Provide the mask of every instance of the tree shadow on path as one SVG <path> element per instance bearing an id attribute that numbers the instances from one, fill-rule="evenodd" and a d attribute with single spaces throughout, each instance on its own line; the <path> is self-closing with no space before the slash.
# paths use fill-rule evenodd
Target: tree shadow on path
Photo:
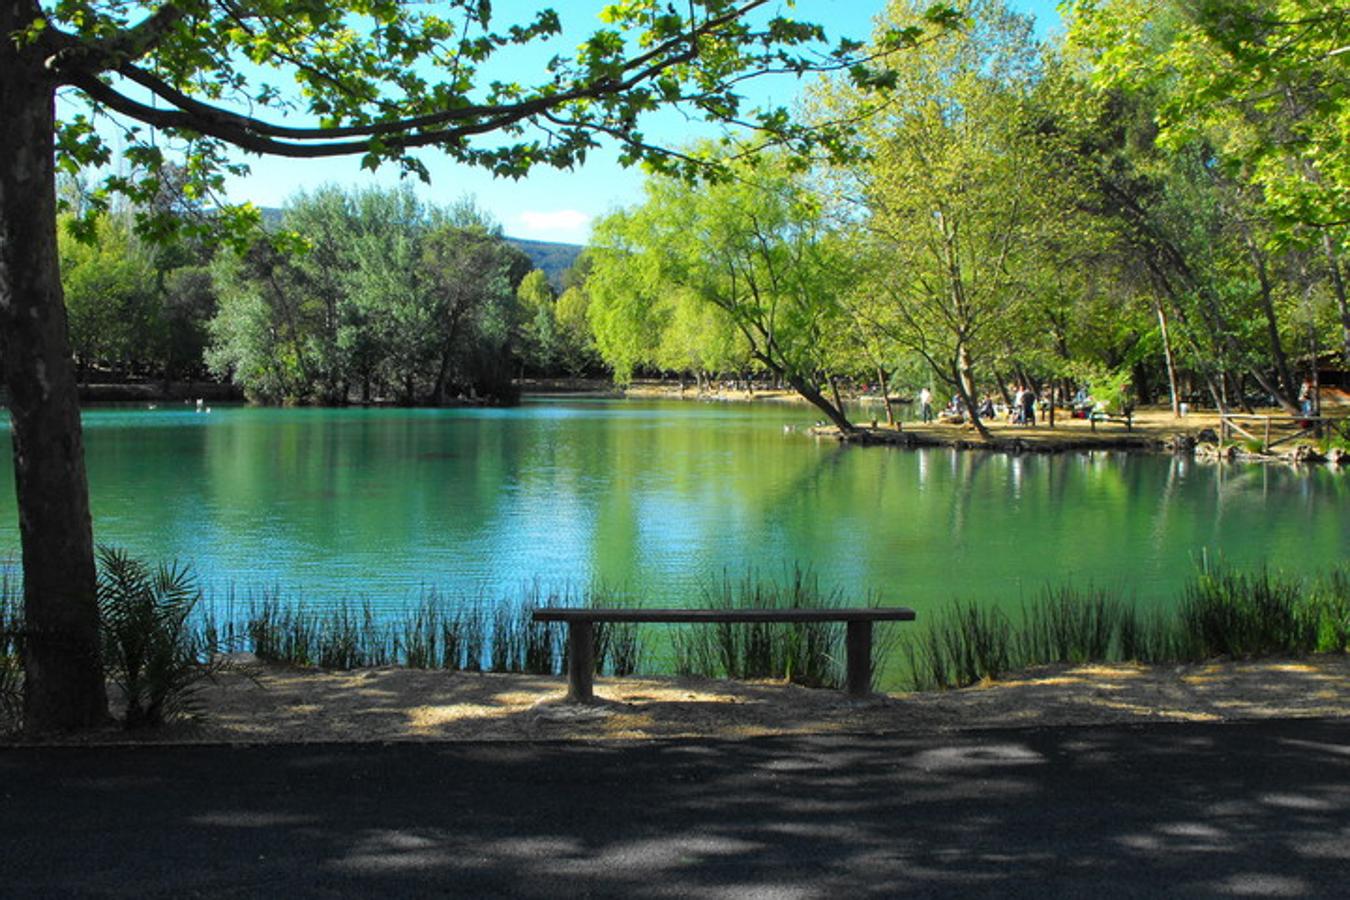
<path id="1" fill-rule="evenodd" d="M 1350 863 L 1350 734 L 1342 720 L 1301 720 L 1222 725 L 1165 725 L 992 731 L 937 737 L 847 736 L 603 744 L 420 744 L 9 750 L 0 752 L 0 894 L 399 896 L 426 894 L 545 896 L 596 894 L 640 897 L 754 895 L 817 897 L 869 894 L 1022 895 L 1331 895 L 1341 891 Z"/>

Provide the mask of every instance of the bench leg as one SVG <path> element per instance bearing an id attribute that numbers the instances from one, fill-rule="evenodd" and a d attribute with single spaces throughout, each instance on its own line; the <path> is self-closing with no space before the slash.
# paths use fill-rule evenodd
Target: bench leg
<path id="1" fill-rule="evenodd" d="M 871 621 L 848 621 L 846 637 L 847 692 L 852 697 L 865 697 L 871 693 L 871 659 L 872 625 Z"/>
<path id="2" fill-rule="evenodd" d="M 593 699 L 594 646 L 594 623 L 585 621 L 575 621 L 568 624 L 568 701 L 580 703 L 590 703 Z"/>

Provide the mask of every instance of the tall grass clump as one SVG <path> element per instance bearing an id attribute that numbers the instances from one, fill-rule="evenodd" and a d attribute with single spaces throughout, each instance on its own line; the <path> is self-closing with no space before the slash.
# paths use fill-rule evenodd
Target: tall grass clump
<path id="1" fill-rule="evenodd" d="M 1047 587 L 1037 600 L 1023 609 L 1023 619 L 1018 630 L 1016 659 L 1023 664 L 1052 663 L 1081 663 L 1094 660 L 1104 660 L 1112 650 L 1125 616 L 1125 607 L 1116 596 L 1104 590 L 1080 591 L 1068 586 Z"/>
<path id="2" fill-rule="evenodd" d="M 348 605 L 341 605 L 317 618 L 315 633 L 317 637 L 316 654 L 319 667 L 343 670 L 366 667 L 387 666 L 395 662 L 395 640 L 392 626 L 378 618 L 368 601 L 364 601 L 358 610 Z"/>
<path id="3" fill-rule="evenodd" d="M 399 625 L 398 645 L 403 665 L 409 668 L 428 669 L 440 667 L 442 659 L 441 650 L 444 636 L 443 613 L 438 593 L 433 590 L 424 593 L 419 603 L 404 615 Z"/>
<path id="4" fill-rule="evenodd" d="M 191 714 L 197 711 L 196 696 L 201 681 L 216 673 L 215 648 L 206 643 L 203 632 L 188 622 L 202 595 L 189 568 L 173 562 L 152 567 L 116 548 L 99 547 L 97 593 L 103 641 L 103 662 L 108 676 L 119 688 L 125 702 L 125 725 L 130 728 L 158 725 L 173 714 Z"/>
<path id="5" fill-rule="evenodd" d="M 1014 666 L 1014 649 L 1016 645 L 1011 621 L 997 608 L 982 608 L 973 603 L 957 601 L 936 616 L 918 638 L 912 638 L 906 643 L 914 686 L 920 690 L 945 689 L 965 686 L 1002 675 Z"/>
<path id="6" fill-rule="evenodd" d="M 1132 604 L 1122 608 L 1119 624 L 1119 660 L 1146 663 L 1157 663 L 1178 661 L 1186 657 L 1189 641 L 1185 640 L 1179 623 L 1172 612 L 1155 609 L 1145 612 Z"/>
<path id="7" fill-rule="evenodd" d="M 302 667 L 318 666 L 323 668 L 338 669 L 391 665 L 396 661 L 397 638 L 394 627 L 378 614 L 367 600 L 358 607 L 346 603 L 320 612 L 309 610 L 301 600 L 293 604 L 284 602 L 278 590 L 270 589 L 251 601 L 246 625 L 242 630 L 252 651 L 259 659 Z"/>
<path id="8" fill-rule="evenodd" d="M 1274 574 L 1264 567 L 1249 573 L 1240 572 L 1222 563 L 1206 563 L 1186 587 L 1178 612 L 1183 640 L 1181 655 L 1193 659 L 1227 656 L 1237 658 L 1276 655 L 1304 655 L 1318 649 L 1318 613 L 1302 580 Z"/>
<path id="9" fill-rule="evenodd" d="M 770 678 L 787 680 L 812 687 L 838 687 L 843 681 L 845 625 L 840 622 L 807 622 L 799 623 L 717 623 L 693 625 L 676 631 L 672 636 L 677 674 L 744 679 Z M 822 591 L 816 575 L 796 567 L 785 582 L 765 581 L 750 573 L 735 584 L 727 577 L 703 593 L 701 605 L 708 608 L 741 610 L 836 609 L 845 605 L 841 591 Z M 889 641 L 874 641 L 873 672 L 878 671 L 878 659 L 889 647 Z"/>
<path id="10" fill-rule="evenodd" d="M 502 599 L 493 609 L 490 653 L 492 672 L 503 672 L 539 674 L 554 674 L 561 670 L 563 658 L 562 630 L 558 623 L 533 621 L 533 612 L 544 605 L 562 605 L 562 598 L 556 594 L 545 595 L 536 581 L 525 588 L 519 597 Z"/>
<path id="11" fill-rule="evenodd" d="M 1332 570 L 1317 582 L 1312 591 L 1312 602 L 1317 612 L 1318 624 L 1317 651 L 1324 652 L 1344 653 L 1350 650 L 1350 567 L 1343 565 Z"/>
<path id="12" fill-rule="evenodd" d="M 257 598 L 250 598 L 248 619 L 244 630 L 253 653 L 261 660 L 304 667 L 318 665 L 318 650 L 317 620 L 305 610 L 303 603 L 290 604 L 283 601 L 279 589 L 263 589 Z"/>

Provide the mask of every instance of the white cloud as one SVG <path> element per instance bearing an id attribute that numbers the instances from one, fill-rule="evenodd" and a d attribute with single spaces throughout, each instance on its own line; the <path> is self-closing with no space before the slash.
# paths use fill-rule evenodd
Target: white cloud
<path id="1" fill-rule="evenodd" d="M 578 210 L 565 209 L 551 211 L 527 210 L 520 212 L 516 217 L 516 228 L 512 229 L 513 235 L 517 237 L 568 242 L 583 242 L 588 238 L 591 216 Z"/>

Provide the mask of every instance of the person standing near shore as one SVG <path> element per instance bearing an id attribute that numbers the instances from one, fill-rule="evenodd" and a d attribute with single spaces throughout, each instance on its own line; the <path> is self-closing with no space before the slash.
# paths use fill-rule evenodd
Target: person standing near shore
<path id="1" fill-rule="evenodd" d="M 921 406 L 921 412 L 922 420 L 925 424 L 931 422 L 933 417 L 932 400 L 932 394 L 928 387 L 925 387 L 920 390 L 918 398 Z"/>

